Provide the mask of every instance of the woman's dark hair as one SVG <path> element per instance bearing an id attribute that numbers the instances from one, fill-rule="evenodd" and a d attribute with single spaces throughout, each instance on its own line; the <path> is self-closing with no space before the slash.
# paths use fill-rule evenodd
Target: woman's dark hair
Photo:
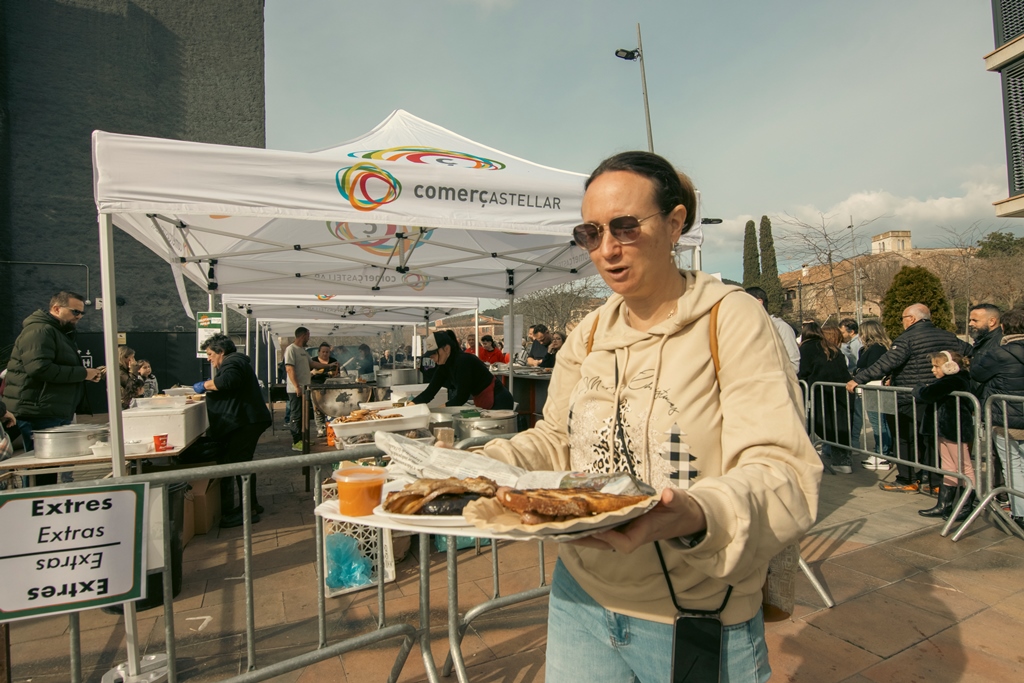
<path id="1" fill-rule="evenodd" d="M 358 346 L 358 351 L 362 353 L 366 357 L 372 356 L 372 351 L 370 347 L 365 343 Z"/>
<path id="2" fill-rule="evenodd" d="M 237 349 L 233 341 L 228 336 L 221 334 L 216 334 L 204 341 L 200 347 L 202 351 L 211 350 L 215 353 L 227 355 L 231 353 L 235 353 Z"/>
<path id="3" fill-rule="evenodd" d="M 826 356 L 827 359 L 831 359 L 839 352 L 839 348 L 828 341 L 822 328 L 818 323 L 811 321 L 803 323 L 801 331 L 801 346 L 805 345 L 813 340 L 817 340 Z"/>
<path id="4" fill-rule="evenodd" d="M 481 343 L 488 342 L 494 344 L 494 340 L 492 336 L 493 335 L 486 334 L 488 335 L 483 335 L 480 340 Z"/>
<path id="5" fill-rule="evenodd" d="M 686 234 L 692 227 L 697 215 L 697 203 L 696 192 L 690 177 L 677 171 L 666 159 L 653 153 L 641 151 L 631 151 L 617 154 L 604 160 L 592 173 L 585 183 L 585 190 L 598 177 L 606 172 L 623 171 L 634 173 L 650 180 L 654 185 L 654 198 L 661 212 L 666 215 L 681 204 L 686 210 L 686 218 L 683 228 L 682 234 Z"/>
<path id="6" fill-rule="evenodd" d="M 1024 309 L 1020 308 L 1014 308 L 1002 314 L 1001 319 L 1004 334 L 1024 334 Z"/>

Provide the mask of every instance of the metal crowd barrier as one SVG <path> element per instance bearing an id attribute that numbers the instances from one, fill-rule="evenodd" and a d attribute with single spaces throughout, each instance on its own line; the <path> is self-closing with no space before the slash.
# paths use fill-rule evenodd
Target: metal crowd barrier
<path id="1" fill-rule="evenodd" d="M 913 394 L 910 388 L 875 385 L 860 385 L 862 405 L 864 397 L 873 395 L 874 414 L 879 425 L 885 422 L 891 431 L 892 453 L 884 454 L 881 434 L 875 434 L 874 449 L 864 449 L 862 442 L 864 419 L 860 423 L 861 430 L 855 435 L 853 429 L 856 395 L 848 393 L 843 383 L 820 382 L 812 384 L 809 401 L 808 433 L 822 443 L 864 456 L 874 456 L 911 469 L 957 478 L 962 492 L 940 534 L 944 537 L 949 534 L 957 518 L 976 486 L 965 473 L 958 457 L 955 470 L 942 469 L 938 448 L 939 427 L 937 410 L 933 415 L 928 434 L 920 434 L 916 428 L 920 421 L 918 411 L 926 406 L 912 400 L 909 414 L 899 415 L 899 394 Z M 958 420 L 956 446 L 958 453 L 967 446 L 974 464 L 975 478 L 979 477 L 983 467 L 988 465 L 988 449 L 981 446 L 985 443 L 980 401 L 972 394 L 964 392 L 951 392 L 958 413 L 966 401 L 973 418 L 975 434 L 969 444 L 964 442 L 961 426 Z M 930 439 L 934 460 L 922 461 L 924 438 Z M 953 540 L 957 540 L 977 515 L 973 515 L 964 521 Z M 910 452 L 901 455 L 899 445 L 901 436 L 905 436 Z M 822 415 L 822 435 L 815 432 L 817 415 Z M 842 441 L 840 420 L 845 421 L 847 441 Z M 900 431 L 909 427 L 913 433 L 907 436 Z M 828 462 L 825 467 L 835 475 Z M 847 410 L 841 409 L 845 402 Z M 845 394 L 845 401 L 839 400 Z"/>
<path id="2" fill-rule="evenodd" d="M 257 659 L 253 589 L 252 529 L 249 483 L 250 475 L 309 467 L 313 469 L 315 505 L 322 503 L 322 491 L 319 483 L 327 475 L 322 471 L 340 459 L 337 450 L 230 464 L 207 466 L 121 477 L 119 483 L 148 483 L 152 486 L 162 486 L 199 479 L 212 479 L 237 476 L 242 477 L 243 545 L 247 669 L 246 673 L 227 679 L 229 683 L 252 683 L 269 679 L 357 649 L 395 638 L 403 638 L 399 654 L 388 681 L 396 680 L 421 630 L 410 624 L 386 625 L 384 597 L 385 573 L 381 565 L 378 572 L 378 629 L 331 644 L 327 642 L 324 541 L 323 521 L 318 517 L 315 524 L 318 636 L 318 643 L 313 650 L 257 669 Z M 177 683 L 175 644 L 173 585 L 171 578 L 171 512 L 170 497 L 164 489 L 162 520 L 165 558 L 163 594 L 167 681 Z M 70 648 L 69 678 L 74 683 L 81 683 L 82 677 L 79 613 L 72 613 L 68 616 Z M 381 456 L 382 452 L 372 444 L 344 450 L 346 460 Z M 90 484 L 81 482 L 37 487 L 39 494 Z M 495 597 L 499 596 L 497 547 L 492 543 L 492 565 L 495 571 L 494 582 Z M 540 555 L 541 584 L 526 593 L 546 594 L 550 589 L 544 582 L 544 560 Z M 500 603 L 487 608 L 492 609 L 514 601 L 518 595 L 504 597 Z M 466 615 L 460 629 L 463 633 L 476 613 Z M 129 657 L 138 650 L 139 643 L 128 642 Z M 378 547 L 383 547 L 383 532 L 378 530 Z M 126 632 L 133 627 L 126 622 Z"/>
<path id="3" fill-rule="evenodd" d="M 975 471 L 979 481 L 979 494 L 980 502 L 951 539 L 958 541 L 969 527 L 987 510 L 991 513 L 995 524 L 1007 532 L 1024 539 L 1024 532 L 1002 508 L 997 499 L 998 495 L 1005 493 L 1012 498 L 1016 495 L 1022 502 L 1017 505 L 1024 505 L 1024 481 L 1020 481 L 1014 470 L 1014 460 L 1022 457 L 1019 443 L 1008 434 L 1009 423 L 1006 409 L 1014 404 L 1024 411 L 1024 397 L 1000 394 L 987 397 L 984 408 L 985 446 L 984 453 L 984 476 L 977 465 Z M 994 477 L 1000 448 L 1007 455 L 1002 461 L 1004 484 L 996 488 Z M 993 421 L 993 407 L 997 403 L 1002 420 Z M 1017 465 L 1024 473 L 1024 462 Z M 1012 454 L 1010 449 L 1017 450 L 1017 455 Z"/>

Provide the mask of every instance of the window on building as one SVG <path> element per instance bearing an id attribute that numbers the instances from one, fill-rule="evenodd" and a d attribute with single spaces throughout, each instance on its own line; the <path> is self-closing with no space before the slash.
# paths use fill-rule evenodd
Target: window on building
<path id="1" fill-rule="evenodd" d="M 996 0 L 993 5 L 996 34 L 996 48 L 1004 45 L 1024 33 L 1024 0 Z"/>

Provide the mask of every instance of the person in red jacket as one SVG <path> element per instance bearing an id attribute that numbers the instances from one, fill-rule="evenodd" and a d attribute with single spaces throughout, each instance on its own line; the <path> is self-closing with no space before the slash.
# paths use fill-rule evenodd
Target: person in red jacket
<path id="1" fill-rule="evenodd" d="M 478 357 L 483 361 L 490 364 L 497 363 L 505 363 L 509 362 L 509 356 L 499 349 L 491 335 L 485 335 L 481 337 L 481 343 L 477 352 Z"/>

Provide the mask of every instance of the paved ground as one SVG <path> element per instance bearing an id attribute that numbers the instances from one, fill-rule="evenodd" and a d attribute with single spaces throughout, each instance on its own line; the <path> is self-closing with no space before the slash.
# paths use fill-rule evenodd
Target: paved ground
<path id="1" fill-rule="evenodd" d="M 937 535 L 940 526 L 916 515 L 917 509 L 933 505 L 928 496 L 884 493 L 874 485 L 883 474 L 859 470 L 852 475 L 824 477 L 818 523 L 803 543 L 803 554 L 833 594 L 837 606 L 828 610 L 803 576 L 798 579 L 797 608 L 792 619 L 767 626 L 773 680 L 818 683 L 997 681 L 1024 681 L 1024 541 L 1008 537 L 982 520 L 958 544 Z M 260 501 L 268 509 L 254 529 L 257 665 L 279 661 L 315 647 L 317 632 L 312 503 L 299 471 L 260 480 Z M 185 550 L 184 587 L 174 604 L 180 680 L 213 682 L 245 671 L 246 659 L 241 529 L 218 530 L 194 538 Z M 474 681 L 539 683 L 544 680 L 546 599 L 539 599 L 480 617 L 467 634 L 463 653 Z M 55 617 L 14 623 L 10 630 L 14 681 L 68 681 L 67 618 Z M 390 643 L 347 654 L 274 679 L 281 682 L 346 681 L 354 683 L 385 681 L 398 644 Z M 81 615 L 83 663 L 87 681 L 99 681 L 103 673 L 125 659 L 121 618 L 94 611 Z M 375 629 L 377 616 L 376 590 L 368 590 L 328 599 L 329 642 Z M 536 543 L 502 543 L 499 547 L 501 591 L 504 595 L 539 585 L 538 549 Z M 417 558 L 412 552 L 397 565 L 397 581 L 387 585 L 387 622 L 414 621 L 418 603 Z M 493 588 L 489 550 L 478 555 L 471 549 L 460 552 L 459 591 L 463 611 L 489 597 Z M 431 554 L 431 609 L 435 624 L 434 657 L 440 667 L 446 654 L 444 553 Z M 139 626 L 148 653 L 164 651 L 162 608 L 140 613 Z M 402 673 L 401 681 L 425 681 L 421 654 L 415 646 Z M 258 457 L 271 457 L 288 451 L 281 430 L 261 444 Z M 556 549 L 547 547 L 545 570 L 549 577 Z"/>

